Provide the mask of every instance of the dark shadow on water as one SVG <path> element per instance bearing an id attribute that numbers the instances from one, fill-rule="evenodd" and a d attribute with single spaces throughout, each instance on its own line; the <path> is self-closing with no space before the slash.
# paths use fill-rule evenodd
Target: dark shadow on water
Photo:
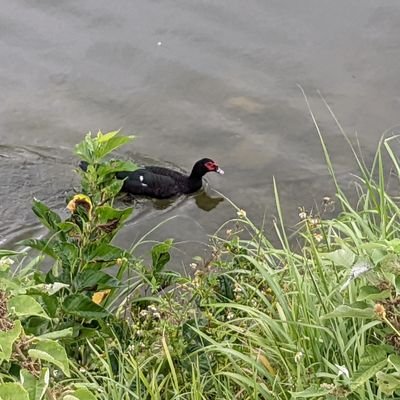
<path id="1" fill-rule="evenodd" d="M 210 211 L 217 207 L 220 202 L 224 201 L 224 198 L 220 197 L 213 197 L 209 196 L 207 192 L 203 191 L 195 195 L 195 200 L 197 207 L 205 211 Z"/>
<path id="2" fill-rule="evenodd" d="M 205 191 L 203 190 L 201 191 L 189 196 L 181 196 L 169 199 L 154 199 L 148 198 L 141 196 L 135 196 L 128 193 L 123 194 L 120 200 L 126 205 L 132 206 L 145 201 L 151 202 L 153 209 L 158 210 L 165 210 L 180 203 L 186 199 L 193 197 L 197 206 L 197 207 L 203 210 L 208 212 L 212 210 L 217 207 L 220 202 L 225 200 L 221 197 L 212 197 Z"/>

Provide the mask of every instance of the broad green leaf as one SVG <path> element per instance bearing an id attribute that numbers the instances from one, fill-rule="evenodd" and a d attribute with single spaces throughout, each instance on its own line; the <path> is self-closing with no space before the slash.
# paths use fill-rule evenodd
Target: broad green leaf
<path id="1" fill-rule="evenodd" d="M 106 198 L 112 198 L 116 197 L 121 190 L 124 183 L 124 180 L 114 179 L 111 183 L 103 188 L 103 192 L 104 192 Z"/>
<path id="2" fill-rule="evenodd" d="M 112 276 L 101 271 L 89 269 L 83 271 L 76 276 L 75 281 L 75 286 L 78 291 L 81 291 L 85 289 L 101 290 L 110 288 L 114 288 L 119 286 L 119 281 Z"/>
<path id="3" fill-rule="evenodd" d="M 114 130 L 116 131 L 112 131 L 105 133 L 100 132 L 102 131 L 98 131 L 97 136 L 94 140 L 97 140 L 98 143 L 102 143 L 106 142 L 110 140 L 120 133 L 120 130 Z"/>
<path id="4" fill-rule="evenodd" d="M 396 371 L 400 373 L 400 356 L 396 354 L 390 354 L 388 358 L 388 362 L 396 369 Z"/>
<path id="5" fill-rule="evenodd" d="M 19 296 L 12 297 L 9 301 L 8 306 L 9 310 L 15 314 L 19 317 L 39 316 L 45 318 L 49 319 L 48 315 L 45 312 L 42 307 L 32 296 L 26 295 L 17 295 Z"/>
<path id="6" fill-rule="evenodd" d="M 88 254 L 85 255 L 87 262 L 112 262 L 118 259 L 124 257 L 129 258 L 130 254 L 123 249 L 117 247 L 110 244 L 104 243 L 101 244 L 95 243 L 88 250 Z"/>
<path id="7" fill-rule="evenodd" d="M 21 323 L 19 320 L 15 320 L 13 328 L 7 331 L 0 331 L 0 361 L 5 361 L 3 360 L 9 361 L 12 353 L 13 344 L 19 337 L 21 333 Z"/>
<path id="8" fill-rule="evenodd" d="M 71 394 L 64 397 L 63 396 L 63 400 L 96 400 L 96 396 L 90 392 L 87 388 L 78 388 Z"/>
<path id="9" fill-rule="evenodd" d="M 50 332 L 44 334 L 36 337 L 37 340 L 41 340 L 52 339 L 52 340 L 59 339 L 67 337 L 71 337 L 73 334 L 73 328 L 69 327 L 71 328 L 68 328 L 61 330 Z"/>
<path id="10" fill-rule="evenodd" d="M 58 259 L 62 261 L 63 265 L 69 266 L 70 265 L 78 258 L 79 252 L 79 248 L 74 244 L 73 243 L 57 241 L 58 242 L 54 242 L 52 249 L 57 256 Z"/>
<path id="11" fill-rule="evenodd" d="M 386 352 L 381 346 L 377 345 L 367 345 L 364 353 L 361 359 L 357 370 L 356 370 L 351 378 L 351 388 L 354 392 L 359 386 L 363 385 L 378 372 L 386 366 L 387 362 L 387 357 Z"/>
<path id="12" fill-rule="evenodd" d="M 343 318 L 347 317 L 352 318 L 364 318 L 375 319 L 375 314 L 373 308 L 369 307 L 365 308 L 359 308 L 351 307 L 347 305 L 340 305 L 333 311 L 329 313 L 322 317 L 323 319 L 336 318 Z"/>
<path id="13" fill-rule="evenodd" d="M 68 221 L 64 221 L 58 224 L 58 228 L 62 231 L 66 233 L 81 233 L 80 228 L 76 223 Z"/>
<path id="14" fill-rule="evenodd" d="M 400 389 L 400 377 L 393 374 L 387 374 L 379 370 L 376 374 L 378 387 L 382 392 L 383 393 L 388 396 L 392 396 L 394 391 Z"/>
<path id="15" fill-rule="evenodd" d="M 53 282 L 55 283 L 43 284 L 37 285 L 37 287 L 45 292 L 51 296 L 52 295 L 56 293 L 62 289 L 70 287 L 70 285 L 60 282 Z"/>
<path id="16" fill-rule="evenodd" d="M 17 383 L 3 383 L 1 384 L 0 385 L 0 399 L 3 400 L 30 400 L 29 397 L 28 393 L 21 384 Z"/>
<path id="17" fill-rule="evenodd" d="M 106 177 L 117 172 L 132 172 L 139 168 L 138 167 L 135 163 L 128 161 L 117 160 L 113 160 L 109 162 L 106 162 L 100 165 L 97 170 L 99 176 L 102 177 Z"/>
<path id="18" fill-rule="evenodd" d="M 67 313 L 73 315 L 88 319 L 100 319 L 109 316 L 109 312 L 102 307 L 96 304 L 87 297 L 82 294 L 76 294 L 68 296 L 64 300 L 62 306 L 63 310 Z"/>
<path id="19" fill-rule="evenodd" d="M 154 246 L 151 251 L 152 259 L 153 270 L 155 273 L 160 272 L 169 261 L 170 259 L 170 254 L 169 252 L 172 246 L 173 241 L 172 239 L 168 239 L 162 243 L 160 243 Z"/>
<path id="20" fill-rule="evenodd" d="M 102 159 L 113 151 L 126 144 L 131 141 L 135 137 L 131 136 L 118 136 L 114 135 L 113 137 L 108 137 L 106 140 L 105 137 L 109 134 L 105 134 L 100 138 L 98 140 L 95 152 L 97 161 Z"/>
<path id="21" fill-rule="evenodd" d="M 97 207 L 96 212 L 98 220 L 98 228 L 103 231 L 110 234 L 114 235 L 121 228 L 124 221 L 132 214 L 133 208 L 127 208 L 122 210 L 116 209 L 108 205 Z"/>
<path id="22" fill-rule="evenodd" d="M 94 145 L 94 141 L 91 136 L 91 132 L 90 131 L 87 135 L 86 133 L 84 140 L 75 146 L 75 154 L 79 156 L 82 159 L 90 164 L 94 162 L 95 161 L 95 157 L 94 152 L 95 152 Z"/>
<path id="23" fill-rule="evenodd" d="M 336 265 L 344 266 L 346 268 L 351 268 L 351 267 L 354 263 L 356 256 L 351 250 L 346 247 L 341 248 L 330 253 L 326 253 L 322 254 L 323 258 L 331 261 Z"/>
<path id="24" fill-rule="evenodd" d="M 8 278 L 1 276 L 0 279 L 0 289 L 8 291 L 8 290 L 12 292 L 12 294 L 24 293 L 26 292 L 26 288 L 22 287 L 22 286 L 17 280 Z"/>
<path id="25" fill-rule="evenodd" d="M 58 231 L 58 224 L 62 221 L 59 215 L 50 209 L 43 203 L 36 199 L 34 199 L 32 209 L 39 219 L 49 230 L 54 231 Z"/>
<path id="26" fill-rule="evenodd" d="M 63 346 L 56 342 L 48 339 L 40 341 L 36 344 L 34 349 L 29 349 L 28 352 L 29 356 L 35 359 L 39 359 L 50 362 L 60 368 L 65 375 L 69 377 L 70 375 L 68 358 L 65 350 Z"/>
<path id="27" fill-rule="evenodd" d="M 49 385 L 50 375 L 48 368 L 43 368 L 39 377 L 38 378 L 34 376 L 28 371 L 25 369 L 20 370 L 20 379 L 23 386 L 28 393 L 30 400 L 43 400 L 47 389 Z"/>
<path id="28" fill-rule="evenodd" d="M 300 392 L 291 392 L 292 398 L 292 399 L 303 398 L 314 398 L 312 399 L 323 398 L 320 396 L 325 396 L 329 394 L 330 393 L 330 389 L 322 388 L 318 386 L 312 386 Z"/>
<path id="29" fill-rule="evenodd" d="M 371 300 L 379 300 L 387 298 L 391 296 L 390 290 L 383 290 L 383 291 L 378 288 L 374 286 L 364 286 L 360 288 L 360 290 L 359 294 L 357 298 L 358 301 Z"/>
<path id="30" fill-rule="evenodd" d="M 57 254 L 54 250 L 53 248 L 53 244 L 47 240 L 41 239 L 28 239 L 26 240 L 22 240 L 22 241 L 17 244 L 19 244 L 23 246 L 27 246 L 40 251 L 49 256 L 55 259 L 57 259 Z"/>
<path id="31" fill-rule="evenodd" d="M 400 239 L 398 238 L 397 238 L 390 240 L 388 243 L 391 248 L 392 246 L 392 248 L 396 253 L 400 253 Z"/>

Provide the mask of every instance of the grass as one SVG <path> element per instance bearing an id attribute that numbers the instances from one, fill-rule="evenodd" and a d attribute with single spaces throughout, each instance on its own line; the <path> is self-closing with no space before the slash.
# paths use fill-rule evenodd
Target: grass
<path id="1" fill-rule="evenodd" d="M 165 319 L 155 322 L 162 327 L 157 334 L 150 330 L 145 335 L 152 337 L 153 355 L 149 358 L 133 355 L 120 348 L 117 374 L 111 372 L 109 358 L 103 361 L 102 373 L 80 375 L 81 379 L 100 385 L 103 391 L 99 398 L 110 399 L 260 399 L 326 398 L 373 399 L 395 398 L 400 388 L 399 335 L 400 321 L 396 307 L 399 301 L 400 242 L 399 238 L 400 209 L 396 198 L 388 193 L 388 171 L 384 169 L 383 152 L 387 152 L 397 176 L 400 171 L 399 163 L 389 144 L 396 138 L 382 138 L 370 169 L 348 139 L 359 169 L 356 201 L 351 201 L 339 186 L 328 152 L 314 117 L 311 113 L 321 140 L 328 168 L 336 185 L 336 200 L 341 208 L 337 218 L 324 220 L 319 215 L 305 215 L 294 238 L 288 236 L 280 205 L 278 182 L 273 182 L 278 217 L 274 224 L 280 246 L 274 246 L 257 226 L 247 218 L 244 211 L 232 204 L 238 216 L 224 224 L 214 238 L 214 259 L 199 269 L 195 276 L 167 292 L 157 305 Z M 170 296 L 179 298 L 175 306 L 192 305 L 195 311 L 171 330 L 166 299 Z"/>
<path id="2" fill-rule="evenodd" d="M 320 139 L 327 166 L 336 189 L 337 217 L 329 219 L 303 211 L 295 234 L 288 235 L 279 197 L 279 182 L 273 181 L 277 217 L 273 224 L 278 243 L 274 244 L 260 227 L 248 218 L 245 212 L 228 199 L 237 215 L 221 227 L 212 239 L 212 258 L 198 264 L 193 276 L 179 276 L 174 283 L 143 292 L 144 287 L 151 288 L 155 280 L 164 278 L 162 266 L 157 276 L 144 267 L 119 292 L 117 288 L 107 308 L 114 312 L 115 320 L 102 322 L 97 337 L 90 339 L 81 338 L 87 359 L 69 357 L 73 375 L 60 384 L 89 387 L 98 399 L 183 400 L 333 399 L 378 400 L 400 398 L 400 277 L 400 206 L 391 182 L 399 183 L 400 163 L 391 145 L 398 137 L 382 137 L 370 167 L 345 133 L 326 101 L 322 98 L 353 153 L 359 171 L 355 179 L 355 192 L 350 194 L 341 188 L 316 119 L 305 97 L 313 121 Z M 163 243 L 156 253 L 161 257 L 166 257 L 170 245 Z M 138 245 L 149 240 L 150 231 L 130 251 L 134 254 Z M 119 279 L 123 279 L 126 270 L 121 269 Z M 159 265 L 153 258 L 153 267 Z"/>

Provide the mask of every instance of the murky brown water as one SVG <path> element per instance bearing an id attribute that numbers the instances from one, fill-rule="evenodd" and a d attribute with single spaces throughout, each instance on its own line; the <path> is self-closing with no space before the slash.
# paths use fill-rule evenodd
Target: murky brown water
<path id="1" fill-rule="evenodd" d="M 120 0 L 116 2 L 97 0 L 58 2 L 51 0 L 13 0 L 2 5 L 0 17 L 0 165 L 2 173 L 0 188 L 0 246 L 11 246 L 23 236 L 42 234 L 30 209 L 31 198 L 35 196 L 60 210 L 65 206 L 64 197 L 74 186 L 72 148 L 87 131 L 101 129 L 105 131 L 122 127 L 125 133 L 135 133 L 138 139 L 124 153 L 173 163 L 189 171 L 195 160 L 205 156 L 215 158 L 226 171 L 225 177 L 209 176 L 210 186 L 222 192 L 256 219 L 273 214 L 272 175 L 279 181 L 282 202 L 292 222 L 298 205 L 311 205 L 329 191 L 327 175 L 318 140 L 297 83 L 303 86 L 317 115 L 338 170 L 344 176 L 353 169 L 351 156 L 316 92 L 320 90 L 350 134 L 357 130 L 367 158 L 375 147 L 381 133 L 389 127 L 399 131 L 400 83 L 400 4 L 397 0 L 381 2 L 369 0 L 305 0 L 301 2 L 264 0 L 195 1 L 191 0 Z M 201 252 L 199 244 L 234 212 L 226 201 L 215 204 L 204 196 L 179 199 L 162 210 L 153 208 L 151 203 L 142 202 L 120 241 L 127 246 L 160 221 L 177 215 L 150 237 L 158 239 L 172 237 L 192 243 L 180 246 L 188 252 Z"/>

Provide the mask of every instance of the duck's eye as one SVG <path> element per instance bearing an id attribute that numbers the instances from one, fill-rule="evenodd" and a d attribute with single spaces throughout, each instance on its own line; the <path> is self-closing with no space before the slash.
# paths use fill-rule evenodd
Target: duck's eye
<path id="1" fill-rule="evenodd" d="M 219 168 L 218 167 L 215 162 L 210 161 L 206 163 L 205 164 L 206 168 L 210 171 L 214 171 Z"/>

